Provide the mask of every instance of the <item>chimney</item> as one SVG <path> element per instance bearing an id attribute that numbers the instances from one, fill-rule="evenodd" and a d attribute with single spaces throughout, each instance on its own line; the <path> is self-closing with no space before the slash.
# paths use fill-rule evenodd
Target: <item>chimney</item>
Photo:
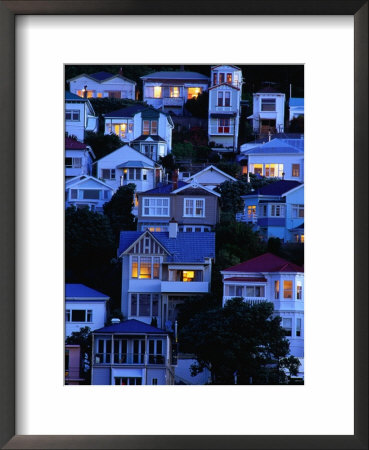
<path id="1" fill-rule="evenodd" d="M 111 321 L 112 324 L 119 324 L 120 323 L 120 319 L 118 318 L 112 318 Z"/>
<path id="2" fill-rule="evenodd" d="M 269 143 L 271 140 L 271 134 L 270 129 L 268 133 Z"/>
<path id="3" fill-rule="evenodd" d="M 87 85 L 85 85 L 83 91 L 83 98 L 87 98 Z"/>
<path id="4" fill-rule="evenodd" d="M 173 217 L 169 222 L 169 229 L 168 227 L 169 234 L 169 238 L 177 238 L 178 228 L 178 223 Z"/>
<path id="5" fill-rule="evenodd" d="M 177 189 L 178 187 L 178 169 L 175 169 L 172 174 L 173 191 Z"/>
<path id="6" fill-rule="evenodd" d="M 119 75 L 121 75 L 122 77 L 123 73 L 123 69 L 121 66 L 119 70 Z"/>

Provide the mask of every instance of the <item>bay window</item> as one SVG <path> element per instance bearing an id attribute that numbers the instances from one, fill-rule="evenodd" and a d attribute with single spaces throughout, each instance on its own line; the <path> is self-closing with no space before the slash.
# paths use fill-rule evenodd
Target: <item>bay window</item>
<path id="1" fill-rule="evenodd" d="M 283 298 L 286 299 L 292 299 L 293 295 L 293 284 L 292 280 L 284 280 L 283 283 Z"/>
<path id="2" fill-rule="evenodd" d="M 148 279 L 160 279 L 160 257 L 155 257 L 131 256 L 131 278 Z"/>

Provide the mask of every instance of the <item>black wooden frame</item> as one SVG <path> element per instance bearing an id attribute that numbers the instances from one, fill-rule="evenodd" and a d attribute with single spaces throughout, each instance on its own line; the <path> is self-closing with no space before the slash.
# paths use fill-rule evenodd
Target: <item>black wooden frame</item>
<path id="1" fill-rule="evenodd" d="M 0 444 L 9 449 L 98 449 L 102 448 L 121 449 L 274 449 L 368 449 L 368 0 L 235 0 L 228 2 L 213 0 L 154 0 L 0 0 L 0 150 L 1 154 L 0 175 L 0 251 Z M 236 15 L 354 15 L 355 65 L 355 81 L 354 100 L 355 128 L 354 132 L 355 146 L 355 207 L 354 244 L 355 318 L 354 435 L 320 436 L 148 436 L 15 436 L 15 264 L 15 89 L 15 16 L 21 14 L 110 14 L 113 10 L 115 15 L 146 14 L 169 15 L 195 14 Z"/>

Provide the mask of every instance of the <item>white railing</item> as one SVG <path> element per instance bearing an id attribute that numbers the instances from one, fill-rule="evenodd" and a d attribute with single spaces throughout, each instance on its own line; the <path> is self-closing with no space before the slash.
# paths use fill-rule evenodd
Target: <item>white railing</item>
<path id="1" fill-rule="evenodd" d="M 230 131 L 226 132 L 219 132 L 218 126 L 210 126 L 209 129 L 209 134 L 212 135 L 217 135 L 232 136 L 234 132 L 234 129 L 233 124 L 232 126 L 226 127 L 222 127 L 223 129 L 226 128 Z"/>
<path id="2" fill-rule="evenodd" d="M 244 302 L 247 303 L 248 303 L 253 305 L 258 304 L 269 301 L 268 300 L 268 299 L 264 297 L 262 298 L 259 297 L 255 298 L 246 297 L 234 295 L 232 296 L 224 296 L 223 299 L 223 303 L 224 303 L 229 300 L 236 297 L 242 297 Z"/>
<path id="3" fill-rule="evenodd" d="M 169 106 L 182 106 L 183 104 L 183 98 L 181 97 L 165 97 L 163 100 L 164 105 Z"/>
<path id="4" fill-rule="evenodd" d="M 258 219 L 256 214 L 251 215 L 242 213 L 237 213 L 236 216 L 236 221 L 241 222 L 253 223 L 257 223 L 257 219 Z"/>

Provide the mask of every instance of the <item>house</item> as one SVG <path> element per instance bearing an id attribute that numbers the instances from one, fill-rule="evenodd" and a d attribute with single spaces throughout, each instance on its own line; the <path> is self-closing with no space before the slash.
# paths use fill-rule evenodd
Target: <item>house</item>
<path id="1" fill-rule="evenodd" d="M 241 153 L 254 147 L 259 146 L 268 142 L 275 139 L 279 139 L 280 141 L 300 149 L 304 150 L 304 134 L 300 133 L 275 133 L 273 134 L 269 132 L 267 135 L 262 135 L 258 137 L 254 134 L 254 139 L 245 143 L 240 146 L 240 151 Z"/>
<path id="2" fill-rule="evenodd" d="M 274 315 L 282 318 L 281 325 L 284 329 L 290 344 L 290 353 L 296 357 L 304 358 L 304 272 L 303 268 L 271 253 L 266 253 L 239 264 L 221 271 L 223 282 L 223 306 L 230 299 L 236 297 L 242 297 L 244 301 L 254 305 L 263 302 L 272 302 L 274 307 Z"/>
<path id="3" fill-rule="evenodd" d="M 70 92 L 65 92 L 65 132 L 67 136 L 73 136 L 78 140 L 82 142 L 84 141 L 85 133 L 87 131 L 97 132 L 98 128 L 98 119 L 89 100 L 85 98 L 82 98 Z"/>
<path id="4" fill-rule="evenodd" d="M 220 213 L 219 201 L 220 195 L 211 188 L 197 183 L 196 179 L 188 183 L 177 181 L 177 177 L 173 176 L 173 183 L 160 184 L 154 189 L 144 192 L 138 193 L 138 222 L 137 229 L 143 231 L 148 228 L 151 231 L 167 231 L 168 229 L 170 220 L 175 220 L 178 224 L 180 232 L 196 232 L 211 231 L 219 221 Z"/>
<path id="5" fill-rule="evenodd" d="M 116 150 L 95 162 L 96 176 L 115 191 L 120 187 L 133 182 L 136 186 L 136 192 L 140 192 L 152 189 L 162 181 L 162 167 L 151 159 L 128 145 L 124 145 Z"/>
<path id="6" fill-rule="evenodd" d="M 135 319 L 150 324 L 152 319 L 156 318 L 159 327 L 171 329 L 177 317 L 177 305 L 184 302 L 189 297 L 210 292 L 211 272 L 212 262 L 215 257 L 215 234 L 211 232 L 207 233 L 178 233 L 178 223 L 173 221 L 169 225 L 169 232 L 129 231 L 121 232 L 118 255 L 122 260 L 122 297 L 121 308 L 123 315 L 129 319 Z"/>
<path id="7" fill-rule="evenodd" d="M 184 104 L 189 100 L 208 90 L 209 82 L 209 78 L 199 73 L 186 71 L 162 71 L 149 74 L 140 78 L 143 80 L 143 100 L 155 108 L 178 115 L 183 115 Z"/>
<path id="8" fill-rule="evenodd" d="M 128 143 L 133 147 L 142 153 L 155 161 L 171 152 L 172 146 L 172 132 L 174 125 L 170 116 L 151 107 L 148 107 L 141 104 L 137 104 L 105 114 L 105 134 L 115 134 L 119 136 L 122 141 Z"/>
<path id="9" fill-rule="evenodd" d="M 70 88 L 70 92 L 84 98 L 119 98 L 135 100 L 135 92 L 136 82 L 124 77 L 121 73 L 117 74 L 113 74 L 103 71 L 102 71 L 91 74 L 82 74 L 67 80 Z"/>
<path id="10" fill-rule="evenodd" d="M 114 323 L 96 330 L 92 333 L 93 360 L 92 365 L 92 385 L 114 385 L 118 386 L 145 385 L 174 385 L 174 377 L 173 373 L 171 339 L 167 331 L 144 323 L 135 319 L 126 320 L 120 323 L 118 318 Z"/>
<path id="11" fill-rule="evenodd" d="M 264 134 L 280 132 L 284 133 L 284 119 L 285 95 L 275 88 L 270 86 L 266 86 L 258 91 L 259 92 L 253 94 L 253 114 L 247 118 L 252 120 L 253 131 L 257 134 Z"/>
<path id="12" fill-rule="evenodd" d="M 304 139 L 273 139 L 263 144 L 258 144 L 246 150 L 241 145 L 241 161 L 245 162 L 247 166 L 247 173 L 268 177 L 282 178 L 286 180 L 291 180 L 303 182 L 304 178 Z"/>
<path id="13" fill-rule="evenodd" d="M 73 332 L 78 332 L 82 328 L 87 326 L 92 330 L 99 328 L 104 326 L 107 318 L 107 303 L 110 297 L 106 295 L 82 284 L 76 284 L 66 283 L 65 288 L 65 335 L 70 337 Z"/>
<path id="14" fill-rule="evenodd" d="M 65 176 L 67 181 L 72 178 L 77 176 L 86 175 L 91 175 L 92 171 L 92 161 L 96 158 L 94 153 L 91 147 L 75 139 L 70 137 L 65 137 Z"/>
<path id="15" fill-rule="evenodd" d="M 290 121 L 300 116 L 304 116 L 304 98 L 299 98 L 291 97 L 289 100 L 289 121 Z"/>
<path id="16" fill-rule="evenodd" d="M 238 136 L 240 113 L 240 104 L 242 92 L 242 83 L 243 85 L 242 71 L 238 67 L 230 65 L 220 65 L 211 67 L 211 86 L 209 89 L 208 140 L 216 144 L 215 150 L 219 150 L 222 146 L 224 150 L 235 151 L 238 147 Z"/>
<path id="17" fill-rule="evenodd" d="M 85 380 L 81 375 L 81 360 L 80 345 L 65 344 L 65 385 L 78 385 L 82 384 Z"/>
<path id="18" fill-rule="evenodd" d="M 195 180 L 199 184 L 208 188 L 213 189 L 221 184 L 226 181 L 236 181 L 236 179 L 230 175 L 217 168 L 216 166 L 211 165 L 198 172 L 188 177 L 184 177 L 182 178 L 184 182 L 190 183 Z"/>
<path id="19" fill-rule="evenodd" d="M 236 220 L 252 224 L 255 228 L 265 240 L 272 238 L 278 238 L 285 242 L 304 243 L 304 184 L 294 181 L 281 180 L 264 186 L 261 188 L 242 197 L 244 201 L 244 211 L 236 216 Z"/>
<path id="20" fill-rule="evenodd" d="M 114 192 L 113 188 L 107 184 L 96 178 L 91 176 L 82 175 L 82 176 L 75 177 L 69 180 L 65 183 L 65 200 L 66 208 L 70 206 L 75 206 L 77 209 L 82 208 L 86 208 L 92 211 L 99 212 L 103 212 L 103 205 L 110 200 Z"/>

